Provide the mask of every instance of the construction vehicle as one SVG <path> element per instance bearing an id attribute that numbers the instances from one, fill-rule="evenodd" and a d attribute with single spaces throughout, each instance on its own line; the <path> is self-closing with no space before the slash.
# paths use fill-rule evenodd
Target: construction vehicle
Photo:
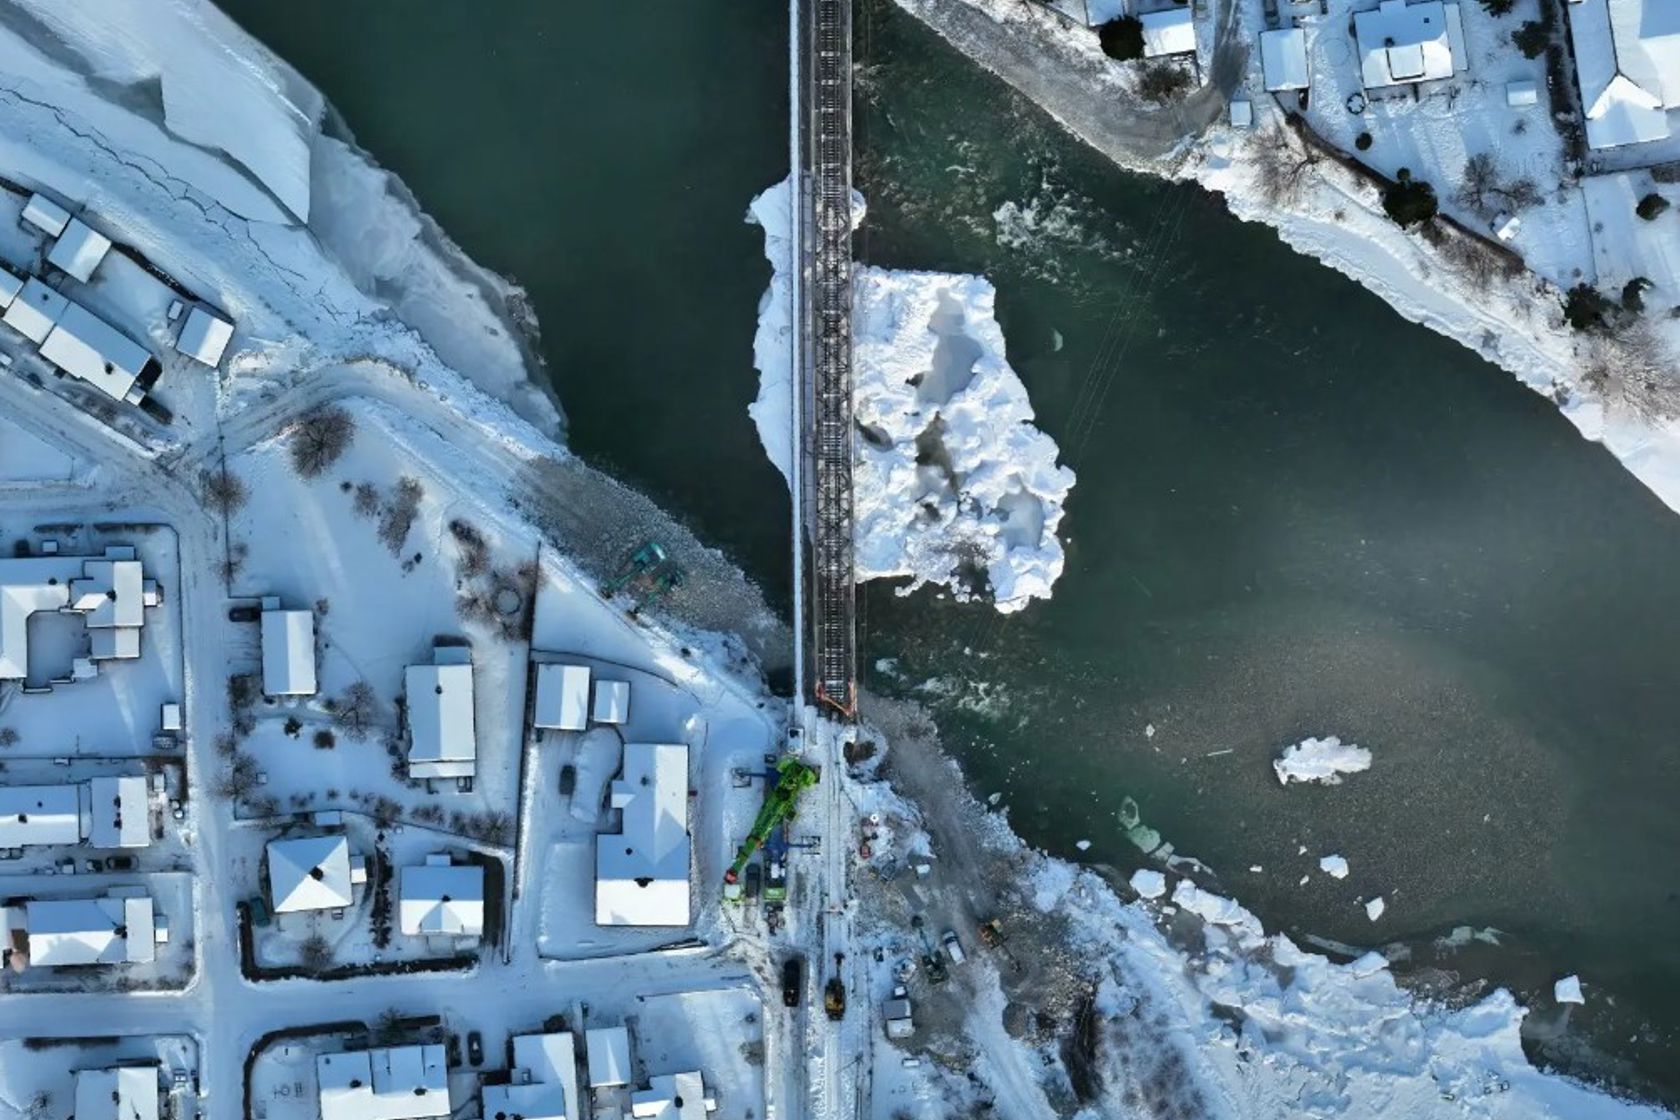
<path id="1" fill-rule="evenodd" d="M 924 951 L 923 966 L 930 984 L 936 985 L 945 982 L 948 978 L 944 955 L 929 941 L 921 915 L 912 916 L 912 925 L 917 931 Z"/>
<path id="2" fill-rule="evenodd" d="M 621 565 L 616 573 L 601 585 L 601 592 L 604 598 L 611 599 L 620 592 L 628 590 L 634 597 L 631 613 L 636 614 L 659 598 L 681 588 L 686 583 L 686 573 L 682 567 L 670 559 L 664 546 L 656 541 L 647 541 L 637 547 Z"/>
<path id="3" fill-rule="evenodd" d="M 777 782 L 769 791 L 749 833 L 739 849 L 735 860 L 724 876 L 725 898 L 739 897 L 739 885 L 742 872 L 760 848 L 764 847 L 774 831 L 792 817 L 800 794 L 817 783 L 820 774 L 817 769 L 792 756 L 786 756 L 776 764 Z M 770 869 L 771 884 L 775 884 L 777 877 L 774 859 Z M 772 898 L 767 888 L 766 897 L 767 901 L 780 901 Z"/>
<path id="4" fill-rule="evenodd" d="M 1006 940 L 1003 933 L 1000 919 L 994 917 L 980 924 L 978 928 L 978 935 L 982 945 L 988 948 L 996 948 L 1002 946 Z"/>
<path id="5" fill-rule="evenodd" d="M 835 964 L 835 974 L 827 981 L 824 991 L 824 1008 L 827 1018 L 837 1021 L 843 1018 L 846 1007 L 846 992 L 839 973 L 845 954 L 837 952 L 834 956 Z"/>

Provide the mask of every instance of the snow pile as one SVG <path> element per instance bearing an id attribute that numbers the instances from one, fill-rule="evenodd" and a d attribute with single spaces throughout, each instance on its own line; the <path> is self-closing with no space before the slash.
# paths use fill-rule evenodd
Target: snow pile
<path id="1" fill-rule="evenodd" d="M 1019 610 L 1036 598 L 1048 598 L 1065 558 L 1056 534 L 1075 475 L 1058 464 L 1057 444 L 1033 425 L 1034 414 L 1026 390 L 1005 359 L 1005 344 L 994 313 L 995 290 L 981 277 L 860 267 L 855 271 L 855 411 L 860 434 L 854 471 L 858 580 L 909 577 L 904 595 L 926 584 L 943 584 L 964 602 L 984 592 L 1003 613 Z M 789 184 L 786 180 L 754 199 L 748 217 L 764 229 L 773 282 L 762 303 L 754 357 L 761 374 L 759 399 L 749 408 L 767 453 L 786 477 L 789 473 L 792 347 Z M 863 200 L 854 198 L 854 213 L 861 219 Z"/>
<path id="2" fill-rule="evenodd" d="M 1341 784 L 1342 775 L 1368 770 L 1372 761 L 1372 752 L 1353 744 L 1343 744 L 1338 736 L 1323 738 L 1310 738 L 1286 748 L 1272 764 L 1281 784 L 1287 785 L 1291 781 L 1306 783 L 1314 782 L 1330 785 Z"/>
<path id="3" fill-rule="evenodd" d="M 1320 869 L 1335 879 L 1345 879 L 1349 873 L 1349 865 L 1346 859 L 1339 855 L 1328 855 L 1320 859 L 1319 863 Z"/>

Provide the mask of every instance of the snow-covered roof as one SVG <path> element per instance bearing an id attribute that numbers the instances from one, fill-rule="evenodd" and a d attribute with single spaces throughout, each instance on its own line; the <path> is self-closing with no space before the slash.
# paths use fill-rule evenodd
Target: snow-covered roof
<path id="1" fill-rule="evenodd" d="M 32 275 L 24 283 L 20 293 L 7 308 L 1 320 L 37 345 L 44 341 L 70 303 L 66 298 Z"/>
<path id="2" fill-rule="evenodd" d="M 179 351 L 195 360 L 212 367 L 219 366 L 233 333 L 233 324 L 198 306 L 194 306 L 189 312 L 177 338 L 176 346 Z"/>
<path id="3" fill-rule="evenodd" d="M 148 781 L 144 776 L 93 777 L 88 783 L 91 823 L 89 842 L 95 848 L 106 849 L 147 847 L 151 841 Z"/>
<path id="4" fill-rule="evenodd" d="M 273 840 L 267 846 L 271 897 L 275 912 L 287 912 L 330 909 L 351 906 L 353 901 L 353 873 L 347 837 L 341 835 L 318 836 Z"/>
<path id="5" fill-rule="evenodd" d="M 1585 0 L 1568 6 L 1568 22 L 1582 97 L 1587 142 L 1591 148 L 1608 148 L 1663 139 L 1670 134 L 1663 92 L 1669 87 L 1658 68 L 1657 58 L 1666 58 L 1666 49 L 1657 56 L 1648 55 L 1638 42 L 1639 0 Z"/>
<path id="6" fill-rule="evenodd" d="M 513 1063 L 508 1084 L 483 1086 L 481 1114 L 486 1117 L 518 1117 L 522 1120 L 577 1120 L 581 1115 L 577 1081 L 576 1054 L 573 1035 L 569 1031 L 513 1037 Z"/>
<path id="7" fill-rule="evenodd" d="M 697 1072 L 656 1075 L 649 1078 L 649 1087 L 631 1094 L 631 1115 L 639 1120 L 704 1120 L 710 1107 L 715 1107 L 715 1102 L 709 1101 L 705 1093 L 702 1076 Z"/>
<path id="8" fill-rule="evenodd" d="M 72 218 L 58 237 L 48 255 L 47 262 L 80 281 L 86 282 L 111 248 L 111 240 L 78 219 Z"/>
<path id="9" fill-rule="evenodd" d="M 476 755 L 472 666 L 469 662 L 410 666 L 405 671 L 407 710 L 411 742 L 408 755 L 409 773 L 414 778 L 467 777 L 474 774 Z"/>
<path id="10" fill-rule="evenodd" d="M 69 580 L 61 578 L 62 564 L 50 561 L 25 560 L 0 561 L 0 680 L 22 680 L 28 676 L 28 618 L 38 611 L 52 611 L 66 607 L 69 599 Z"/>
<path id="11" fill-rule="evenodd" d="M 1266 89 L 1270 91 L 1302 90 L 1309 85 L 1305 31 L 1300 28 L 1262 31 L 1260 42 Z"/>
<path id="12" fill-rule="evenodd" d="M 14 273 L 8 268 L 0 265 L 0 309 L 8 308 L 21 291 L 24 283 L 23 278 Z"/>
<path id="13" fill-rule="evenodd" d="M 46 786 L 0 786 L 0 849 L 32 845 L 73 845 L 81 842 L 80 787 L 73 785 L 50 785 Z"/>
<path id="14" fill-rule="evenodd" d="M 628 1031 L 622 1026 L 589 1029 L 586 1033 L 586 1045 L 589 1085 L 591 1089 L 629 1085 L 631 1077 L 630 1050 Z"/>
<path id="15" fill-rule="evenodd" d="M 450 865 L 429 862 L 423 865 L 403 867 L 400 872 L 400 927 L 404 935 L 481 937 L 483 932 L 484 906 L 484 871 L 482 866 L 474 864 Z"/>
<path id="16" fill-rule="evenodd" d="M 1438 0 L 1409 4 L 1402 0 L 1383 0 L 1376 10 L 1355 12 L 1354 21 L 1363 83 L 1366 88 L 1451 78 L 1455 68 L 1446 8 L 1452 7 L 1456 16 L 1456 5 L 1445 5 Z"/>
<path id="17" fill-rule="evenodd" d="M 157 1070 L 149 1065 L 80 1071 L 76 1072 L 74 1117 L 78 1120 L 157 1120 L 159 1113 L 159 1087 Z"/>
<path id="18" fill-rule="evenodd" d="M 317 693 L 314 620 L 312 610 L 264 610 L 261 616 L 262 676 L 264 694 L 272 696 L 299 695 L 304 697 Z"/>
<path id="19" fill-rule="evenodd" d="M 626 681 L 596 680 L 592 716 L 594 723 L 623 724 L 628 720 L 630 696 L 630 683 Z"/>
<path id="20" fill-rule="evenodd" d="M 113 547 L 102 558 L 78 558 L 61 556 L 0 559 L 0 680 L 25 679 L 28 675 L 28 619 L 35 612 L 69 609 L 83 612 L 92 640 L 91 657 L 138 656 L 139 628 L 144 624 L 144 609 L 157 601 L 157 587 L 145 579 L 141 562 L 132 558 L 132 549 Z"/>
<path id="21" fill-rule="evenodd" d="M 67 305 L 40 347 L 41 354 L 64 371 L 95 386 L 112 398 L 122 400 L 128 393 L 151 357 L 150 352 L 80 305 L 72 302 Z"/>
<path id="22" fill-rule="evenodd" d="M 417 1120 L 451 1115 L 445 1050 L 441 1044 L 396 1047 L 320 1055 L 317 1059 L 317 1079 L 321 1120 Z"/>
<path id="23" fill-rule="evenodd" d="M 1145 57 L 1154 57 L 1194 52 L 1197 48 L 1191 9 L 1187 6 L 1144 13 L 1138 17 L 1141 22 Z"/>
<path id="24" fill-rule="evenodd" d="M 591 670 L 585 666 L 545 662 L 537 665 L 533 725 L 538 728 L 577 731 L 586 729 L 588 720 Z"/>
<path id="25" fill-rule="evenodd" d="M 600 925 L 687 926 L 690 916 L 690 840 L 688 832 L 688 749 L 682 745 L 627 744 L 624 749 L 622 776 L 611 783 L 611 806 L 622 811 L 621 833 L 597 836 L 596 922 Z"/>
<path id="26" fill-rule="evenodd" d="M 1664 108 L 1680 107 L 1680 7 L 1671 0 L 1608 0 L 1609 17 L 1619 69 L 1638 86 L 1658 96 Z"/>
<path id="27" fill-rule="evenodd" d="M 31 193 L 22 214 L 22 219 L 51 236 L 57 237 L 63 232 L 70 219 L 69 211 L 56 202 L 37 193 Z"/>
<path id="28" fill-rule="evenodd" d="M 155 957 L 156 924 L 151 897 L 139 896 L 31 900 L 25 904 L 30 966 L 150 963 Z"/>
<path id="29" fill-rule="evenodd" d="M 1523 107 L 1535 105 L 1538 101 L 1538 88 L 1535 81 L 1527 79 L 1518 79 L 1506 84 L 1506 102 L 1508 107 Z"/>

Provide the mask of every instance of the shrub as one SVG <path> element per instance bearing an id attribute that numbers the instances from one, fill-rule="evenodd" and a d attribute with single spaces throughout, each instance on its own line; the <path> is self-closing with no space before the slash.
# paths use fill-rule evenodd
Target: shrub
<path id="1" fill-rule="evenodd" d="M 1501 17 L 1510 13 L 1513 9 L 1515 0 L 1479 0 L 1483 8 L 1492 16 Z"/>
<path id="2" fill-rule="evenodd" d="M 224 515 L 231 515 L 243 507 L 248 499 L 248 490 L 241 479 L 226 469 L 225 465 L 216 469 L 207 469 L 200 473 L 200 488 L 203 500 L 214 510 Z"/>
<path id="3" fill-rule="evenodd" d="M 1143 54 L 1143 29 L 1140 21 L 1133 17 L 1122 17 L 1103 24 L 1097 29 L 1100 43 L 1105 54 L 1114 59 L 1125 61 L 1141 58 Z"/>
<path id="4" fill-rule="evenodd" d="M 1526 58 L 1535 59 L 1545 52 L 1551 38 L 1551 29 L 1547 22 L 1541 21 L 1526 21 L 1512 36 L 1512 41 Z"/>
<path id="5" fill-rule="evenodd" d="M 1358 151 L 1365 151 L 1370 149 L 1373 143 L 1373 138 L 1369 132 L 1361 131 L 1355 139 L 1355 146 Z"/>
<path id="6" fill-rule="evenodd" d="M 1608 329 L 1614 306 L 1602 293 L 1583 281 L 1569 290 L 1564 301 L 1564 312 L 1566 320 L 1574 330 L 1586 332 L 1602 332 Z"/>
<path id="7" fill-rule="evenodd" d="M 403 476 L 396 485 L 393 496 L 382 512 L 378 535 L 394 556 L 401 554 L 424 494 L 424 488 L 418 480 L 410 476 Z"/>
<path id="8" fill-rule="evenodd" d="M 1659 193 L 1651 192 L 1641 198 L 1636 206 L 1636 214 L 1641 218 L 1648 221 L 1653 220 L 1670 208 L 1670 202 Z"/>
<path id="9" fill-rule="evenodd" d="M 299 475 L 307 479 L 318 477 L 339 458 L 352 442 L 355 432 L 354 419 L 344 409 L 330 405 L 314 409 L 298 421 L 290 445 L 293 464 Z"/>
<path id="10" fill-rule="evenodd" d="M 318 749 L 332 749 L 335 745 L 336 739 L 332 729 L 320 729 L 313 735 L 313 746 Z"/>
<path id="11" fill-rule="evenodd" d="M 1428 183 L 1413 179 L 1407 169 L 1402 168 L 1398 173 L 1398 180 L 1383 193 L 1383 205 L 1386 213 L 1402 227 L 1409 227 L 1433 218 L 1438 210 L 1438 202 L 1434 189 Z"/>
<path id="12" fill-rule="evenodd" d="M 332 946 L 322 934 L 314 933 L 299 944 L 299 962 L 305 968 L 314 972 L 324 971 L 332 962 Z"/>
<path id="13" fill-rule="evenodd" d="M 1621 296 L 1622 305 L 1625 310 L 1635 314 L 1641 313 L 1645 310 L 1642 297 L 1643 292 L 1654 285 L 1649 279 L 1642 277 L 1634 277 L 1624 285 Z"/>
<path id="14" fill-rule="evenodd" d="M 1185 69 L 1170 62 L 1162 61 L 1146 67 L 1141 74 L 1137 87 L 1138 96 L 1156 105 L 1164 105 L 1176 99 L 1189 90 L 1193 79 Z"/>

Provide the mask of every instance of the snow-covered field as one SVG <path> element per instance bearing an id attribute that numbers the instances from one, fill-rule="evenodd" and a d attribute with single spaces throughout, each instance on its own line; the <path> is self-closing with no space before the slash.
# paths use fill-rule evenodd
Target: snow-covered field
<path id="1" fill-rule="evenodd" d="M 902 594 L 928 584 L 945 585 L 957 599 L 985 598 L 1006 614 L 1050 595 L 1065 561 L 1057 534 L 1074 473 L 1057 463 L 1059 448 L 1032 424 L 1034 414 L 1025 388 L 1007 362 L 1002 332 L 994 316 L 995 290 L 982 277 L 859 266 L 854 272 L 854 410 L 860 433 L 854 466 L 856 579 L 907 578 Z M 748 218 L 763 228 L 773 277 L 762 304 L 754 357 L 761 376 L 759 396 L 749 409 L 768 454 L 785 476 L 789 475 L 792 336 L 788 180 L 753 199 Z M 863 200 L 854 197 L 854 221 L 863 220 Z"/>

